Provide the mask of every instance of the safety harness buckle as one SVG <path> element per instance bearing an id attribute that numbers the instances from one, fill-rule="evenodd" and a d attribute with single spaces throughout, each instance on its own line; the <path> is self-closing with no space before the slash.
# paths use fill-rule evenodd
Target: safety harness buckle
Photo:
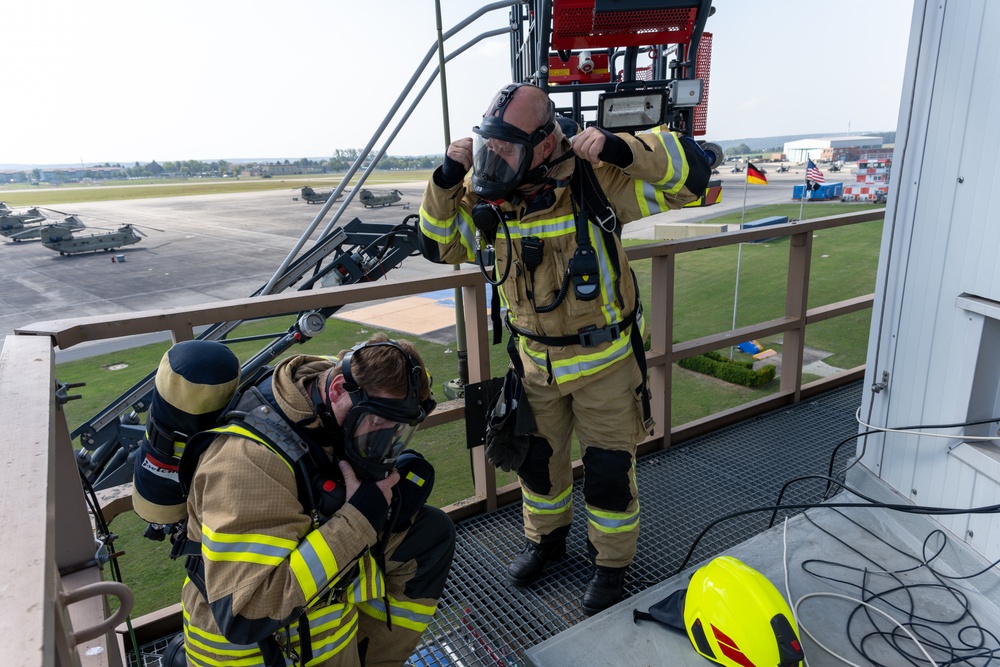
<path id="1" fill-rule="evenodd" d="M 594 328 L 590 328 L 579 332 L 579 344 L 583 347 L 593 347 L 605 343 L 611 343 L 621 335 L 621 325 L 617 323 L 600 329 Z"/>

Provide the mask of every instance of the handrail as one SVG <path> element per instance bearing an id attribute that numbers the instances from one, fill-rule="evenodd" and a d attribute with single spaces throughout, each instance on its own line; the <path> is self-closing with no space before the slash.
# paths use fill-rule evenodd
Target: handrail
<path id="1" fill-rule="evenodd" d="M 74 626 L 91 627 L 104 616 L 98 607 L 76 611 L 71 620 L 54 613 L 59 586 L 66 595 L 93 582 L 92 572 L 93 538 L 75 471 L 66 419 L 55 399 L 54 351 L 86 342 L 142 333 L 172 331 L 183 341 L 196 326 L 224 320 L 261 318 L 334 305 L 344 305 L 448 289 L 461 289 L 466 306 L 464 316 L 468 337 L 470 382 L 480 381 L 489 377 L 489 335 L 485 283 L 480 271 L 471 268 L 431 277 L 361 284 L 120 315 L 57 320 L 26 325 L 8 337 L 0 355 L 0 405 L 4 406 L 5 428 L 0 431 L 0 455 L 9 463 L 0 474 L 0 509 L 13 520 L 15 555 L 26 567 L 0 593 L 0 606 L 29 611 L 3 617 L 14 624 L 13 663 L 32 667 L 56 664 L 122 664 L 116 647 L 110 645 L 96 663 L 70 644 Z M 813 235 L 816 231 L 883 219 L 884 209 L 769 227 L 631 247 L 626 251 L 631 261 L 650 259 L 653 278 L 646 319 L 651 335 L 651 348 L 647 355 L 657 432 L 640 445 L 640 454 L 657 450 L 861 377 L 863 366 L 803 386 L 802 382 L 802 350 L 807 326 L 872 307 L 873 295 L 862 295 L 806 309 Z M 790 237 L 784 314 L 776 318 L 675 343 L 673 286 L 677 255 L 784 235 Z M 686 356 L 781 332 L 784 336 L 781 387 L 775 394 L 671 429 L 671 364 Z M 481 446 L 472 450 L 476 497 L 445 508 L 456 520 L 492 509 L 521 495 L 516 483 L 497 490 L 493 468 L 487 465 Z M 464 418 L 463 406 L 449 404 L 425 424 L 429 428 Z"/>

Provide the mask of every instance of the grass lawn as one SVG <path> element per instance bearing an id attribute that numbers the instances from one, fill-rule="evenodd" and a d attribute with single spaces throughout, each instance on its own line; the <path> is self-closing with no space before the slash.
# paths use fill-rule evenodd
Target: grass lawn
<path id="1" fill-rule="evenodd" d="M 28 190 L 22 183 L 15 189 L 8 185 L 0 187 L 0 198 L 11 206 L 50 206 L 59 204 L 177 196 L 284 190 L 310 185 L 316 187 L 332 188 L 342 181 L 343 174 L 314 174 L 287 176 L 267 179 L 255 178 L 244 178 L 171 180 L 111 181 L 87 186 L 78 184 L 63 186 L 37 186 Z M 430 176 L 431 170 L 407 170 L 403 171 L 376 171 L 365 181 L 365 187 L 378 188 L 382 186 L 401 182 L 418 181 L 426 182 Z M 357 182 L 356 174 L 350 185 Z"/>
<path id="2" fill-rule="evenodd" d="M 675 340 L 686 340 L 732 327 L 738 248 L 729 247 L 684 254 L 677 260 Z M 875 222 L 819 232 L 815 237 L 809 297 L 810 307 L 869 293 L 874 289 L 882 222 Z M 64 406 L 71 430 L 96 414 L 105 406 L 155 368 L 169 344 L 161 343 L 57 365 L 57 375 L 62 382 L 87 382 L 87 387 L 74 391 L 84 397 Z M 174 604 L 184 576 L 182 563 L 168 561 L 169 545 L 142 539 L 144 524 L 132 513 L 115 519 L 116 547 L 126 551 L 121 563 L 125 581 L 136 593 L 136 615 Z M 740 260 L 738 326 L 770 319 L 783 314 L 788 237 L 764 243 L 742 245 Z M 417 433 L 412 444 L 436 466 L 436 480 L 431 502 L 439 507 L 474 495 L 464 421 Z M 777 390 L 778 379 L 757 390 L 740 387 L 675 367 L 673 373 L 672 427 L 764 396 Z M 834 353 L 825 362 L 845 369 L 865 362 L 870 312 L 864 311 L 809 327 L 806 345 Z M 359 324 L 331 318 L 324 333 L 307 346 L 290 349 L 288 353 L 335 354 L 374 334 Z M 414 340 L 434 376 L 437 399 L 444 400 L 441 384 L 458 375 L 454 346 Z M 237 333 L 241 336 L 285 332 L 292 317 L 244 324 Z M 807 205 L 806 218 L 863 210 L 876 206 L 832 203 Z M 755 209 L 754 216 L 798 215 L 798 204 L 785 204 Z M 491 347 L 491 364 L 494 376 L 502 375 L 507 363 L 505 345 Z M 643 295 L 651 293 L 649 260 L 634 265 Z M 242 360 L 260 350 L 261 341 L 234 344 L 233 349 Z M 759 342 L 780 352 L 780 335 Z M 740 222 L 738 213 L 723 217 L 712 222 Z M 514 480 L 512 473 L 497 473 L 501 484 Z M 171 188 L 161 188 L 171 195 L 179 194 Z"/>

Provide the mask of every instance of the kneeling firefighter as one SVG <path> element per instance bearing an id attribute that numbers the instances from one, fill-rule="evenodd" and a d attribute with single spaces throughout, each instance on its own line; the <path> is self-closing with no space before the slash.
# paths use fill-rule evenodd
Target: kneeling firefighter
<path id="1" fill-rule="evenodd" d="M 681 207 L 702 195 L 710 176 L 710 159 L 692 139 L 673 133 L 613 134 L 592 126 L 567 139 L 565 127 L 575 133 L 576 124 L 557 117 L 545 90 L 527 84 L 511 84 L 495 97 L 472 138 L 458 139 L 448 147 L 443 165 L 434 171 L 420 209 L 421 252 L 432 261 L 452 264 L 477 260 L 482 238 L 495 245 L 500 302 L 507 311 L 506 324 L 512 335 L 512 365 L 523 377 L 523 392 L 537 422 L 523 449 L 500 451 L 504 444 L 486 448 L 491 462 L 517 470 L 522 490 L 525 544 L 506 571 L 509 581 L 520 587 L 539 579 L 546 564 L 563 556 L 573 516 L 571 450 L 574 431 L 580 442 L 585 473 L 584 492 L 588 552 L 594 567 L 581 604 L 588 615 L 614 604 L 624 592 L 626 568 L 634 560 L 639 529 L 639 508 L 634 468 L 636 445 L 651 432 L 640 303 L 637 287 L 620 239 L 622 225 L 651 214 Z"/>
<path id="2" fill-rule="evenodd" d="M 411 343 L 377 335 L 334 360 L 298 354 L 280 362 L 271 373 L 238 396 L 224 426 L 191 437 L 180 460 L 179 480 L 187 492 L 188 579 L 182 591 L 185 649 L 189 665 L 402 665 L 409 657 L 435 612 L 453 558 L 455 531 L 449 516 L 425 503 L 433 481 L 433 468 L 420 455 L 405 448 L 416 427 L 435 406 L 425 365 Z"/>

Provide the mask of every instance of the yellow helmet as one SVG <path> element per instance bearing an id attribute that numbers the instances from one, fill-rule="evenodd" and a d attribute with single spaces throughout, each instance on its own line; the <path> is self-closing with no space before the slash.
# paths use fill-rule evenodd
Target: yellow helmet
<path id="1" fill-rule="evenodd" d="M 636 611 L 635 619 L 655 620 L 685 631 L 697 652 L 710 660 L 729 667 L 798 667 L 804 658 L 794 618 L 783 596 L 763 575 L 733 557 L 724 556 L 716 558 L 695 572 L 686 591 L 678 591 L 651 607 L 648 614 Z"/>

